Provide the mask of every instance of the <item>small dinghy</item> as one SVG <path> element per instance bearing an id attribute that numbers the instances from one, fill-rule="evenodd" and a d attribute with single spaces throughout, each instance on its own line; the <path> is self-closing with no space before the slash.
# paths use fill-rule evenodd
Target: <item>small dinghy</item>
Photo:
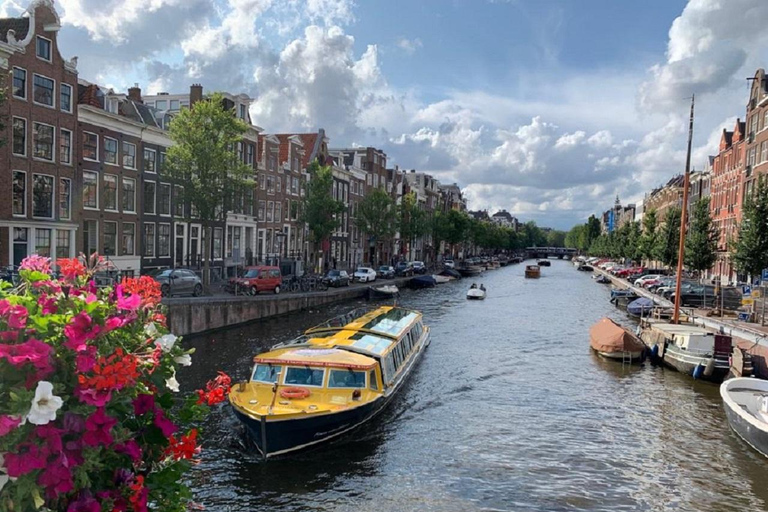
<path id="1" fill-rule="evenodd" d="M 608 318 L 604 318 L 590 328 L 590 347 L 603 357 L 630 363 L 637 362 L 641 362 L 645 348 L 644 344 L 640 338 L 626 328 L 616 323 Z"/>
<path id="2" fill-rule="evenodd" d="M 763 455 L 768 457 L 768 381 L 751 378 L 736 378 L 725 381 L 719 388 L 728 422 L 733 431 L 748 444 Z"/>
<path id="3" fill-rule="evenodd" d="M 627 306 L 627 312 L 631 315 L 638 317 L 644 317 L 650 315 L 655 305 L 654 301 L 651 299 L 642 297 L 630 302 Z"/>
<path id="4" fill-rule="evenodd" d="M 412 288 L 417 289 L 434 287 L 436 284 L 436 282 L 432 275 L 424 275 L 422 276 L 418 276 L 413 278 L 408 281 L 408 285 Z"/>
<path id="5" fill-rule="evenodd" d="M 600 284 L 611 284 L 611 279 L 604 275 L 599 275 L 599 276 L 595 278 L 595 281 Z"/>
<path id="6" fill-rule="evenodd" d="M 538 263 L 539 266 L 551 266 L 551 262 L 547 259 L 542 259 L 544 260 L 539 260 Z"/>
<path id="7" fill-rule="evenodd" d="M 432 276 L 436 283 L 437 284 L 443 284 L 451 281 L 455 279 L 454 277 L 441 275 L 437 274 L 432 275 Z"/>
<path id="8" fill-rule="evenodd" d="M 584 264 L 581 264 L 577 266 L 577 270 L 580 271 L 591 272 L 595 269 L 592 266 Z"/>
<path id="9" fill-rule="evenodd" d="M 469 289 L 467 293 L 467 299 L 472 300 L 484 300 L 486 296 L 486 292 L 485 288 L 481 285 L 481 287 L 477 288 L 474 287 Z"/>
<path id="10" fill-rule="evenodd" d="M 383 286 L 374 287 L 372 286 L 368 288 L 368 295 L 369 299 L 391 299 L 399 296 L 399 290 L 397 286 L 393 285 L 385 285 Z"/>
<path id="11" fill-rule="evenodd" d="M 452 277 L 456 279 L 460 279 L 462 278 L 462 274 L 455 270 L 446 268 L 437 275 L 448 277 Z"/>

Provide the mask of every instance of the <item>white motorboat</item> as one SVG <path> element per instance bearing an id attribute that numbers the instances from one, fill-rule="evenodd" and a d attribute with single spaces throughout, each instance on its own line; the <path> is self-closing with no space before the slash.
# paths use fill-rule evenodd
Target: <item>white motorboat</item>
<path id="1" fill-rule="evenodd" d="M 486 290 L 482 288 L 470 288 L 467 293 L 467 299 L 474 300 L 484 300 L 486 296 Z"/>
<path id="2" fill-rule="evenodd" d="M 435 280 L 436 284 L 443 284 L 451 281 L 455 279 L 454 277 L 441 275 L 437 274 L 433 274 L 433 276 L 432 276 Z"/>
<path id="3" fill-rule="evenodd" d="M 768 457 L 768 381 L 751 378 L 735 378 L 725 381 L 720 387 L 720 392 L 729 425 L 743 440 L 763 455 Z"/>
<path id="4" fill-rule="evenodd" d="M 369 287 L 369 299 L 390 299 L 399 296 L 399 290 L 397 286 L 393 285 L 382 285 L 384 286 L 373 287 Z"/>

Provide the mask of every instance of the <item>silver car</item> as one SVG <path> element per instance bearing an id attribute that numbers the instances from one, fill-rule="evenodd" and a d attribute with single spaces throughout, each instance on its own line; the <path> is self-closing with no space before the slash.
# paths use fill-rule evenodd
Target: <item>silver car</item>
<path id="1" fill-rule="evenodd" d="M 185 269 L 165 269 L 158 272 L 152 276 L 161 286 L 161 292 L 164 297 L 182 294 L 190 294 L 196 297 L 202 295 L 203 289 L 201 278 L 193 272 Z"/>

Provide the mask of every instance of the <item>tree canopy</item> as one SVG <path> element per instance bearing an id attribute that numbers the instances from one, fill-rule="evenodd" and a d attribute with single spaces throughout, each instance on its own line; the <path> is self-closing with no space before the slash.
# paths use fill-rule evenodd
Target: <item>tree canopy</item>
<path id="1" fill-rule="evenodd" d="M 761 275 L 763 269 L 768 268 L 768 180 L 762 176 L 757 179 L 755 190 L 745 200 L 742 215 L 742 219 L 738 229 L 738 238 L 732 245 L 732 256 L 735 267 L 739 272 L 747 274 L 754 278 Z"/>
<path id="2" fill-rule="evenodd" d="M 690 222 L 690 228 L 686 234 L 684 261 L 688 268 L 701 272 L 708 270 L 713 266 L 717 258 L 717 246 L 719 238 L 719 231 L 712 221 L 710 210 L 710 198 L 701 199 L 694 204 Z"/>
<path id="3" fill-rule="evenodd" d="M 338 228 L 341 222 L 341 214 L 346 210 L 343 202 L 332 197 L 333 176 L 331 166 L 320 166 L 316 159 L 308 168 L 309 180 L 306 186 L 306 191 L 300 216 L 301 220 L 307 224 L 311 239 L 315 244 L 320 244 L 329 238 L 334 230 Z"/>

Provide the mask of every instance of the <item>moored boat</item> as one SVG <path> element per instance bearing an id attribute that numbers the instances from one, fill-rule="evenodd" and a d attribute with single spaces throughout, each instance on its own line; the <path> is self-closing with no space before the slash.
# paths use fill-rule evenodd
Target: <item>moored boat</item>
<path id="1" fill-rule="evenodd" d="M 586 271 L 591 272 L 595 269 L 590 265 L 585 264 L 581 264 L 577 266 L 577 270 L 582 271 Z"/>
<path id="2" fill-rule="evenodd" d="M 595 276 L 595 281 L 600 284 L 610 284 L 612 283 L 611 279 L 606 276 L 602 274 L 596 277 Z"/>
<path id="3" fill-rule="evenodd" d="M 397 286 L 393 285 L 384 285 L 382 286 L 378 286 L 376 287 L 372 286 L 368 288 L 368 299 L 391 299 L 396 298 L 399 294 L 399 290 Z"/>
<path id="4" fill-rule="evenodd" d="M 485 269 L 481 267 L 473 265 L 469 265 L 465 266 L 462 266 L 457 269 L 460 274 L 464 277 L 470 277 L 479 275 Z"/>
<path id="5" fill-rule="evenodd" d="M 603 318 L 590 328 L 590 347 L 600 355 L 606 358 L 632 363 L 642 361 L 645 346 L 640 338 L 629 330 L 608 318 Z"/>
<path id="6" fill-rule="evenodd" d="M 538 265 L 541 266 L 551 266 L 551 262 L 547 259 L 543 259 L 538 261 Z"/>
<path id="7" fill-rule="evenodd" d="M 539 278 L 541 273 L 540 268 L 538 265 L 527 265 L 525 269 L 525 277 L 528 278 Z"/>
<path id="8" fill-rule="evenodd" d="M 644 297 L 640 297 L 627 304 L 627 312 L 631 315 L 637 317 L 645 317 L 650 315 L 655 306 L 654 300 Z"/>
<path id="9" fill-rule="evenodd" d="M 436 283 L 437 284 L 443 284 L 451 281 L 455 279 L 454 277 L 437 274 L 433 274 L 432 276 Z"/>
<path id="10" fill-rule="evenodd" d="M 415 276 L 407 282 L 408 286 L 415 289 L 429 288 L 434 287 L 437 283 L 432 275 Z"/>
<path id="11" fill-rule="evenodd" d="M 720 387 L 720 392 L 728 422 L 733 431 L 748 444 L 764 456 L 768 457 L 768 381 L 751 378 L 734 378 L 723 382 Z"/>
<path id="12" fill-rule="evenodd" d="M 390 401 L 401 388 L 430 342 L 429 328 L 423 324 L 421 312 L 391 307 L 382 307 L 371 311 L 353 311 L 306 331 L 303 336 L 257 356 L 249 381 L 236 384 L 230 392 L 229 399 L 236 416 L 244 424 L 248 436 L 264 459 L 285 454 L 336 438 L 374 418 Z"/>
<path id="13" fill-rule="evenodd" d="M 441 271 L 438 275 L 443 276 L 456 278 L 454 279 L 461 279 L 462 277 L 461 273 L 454 269 L 450 269 L 446 268 Z"/>

